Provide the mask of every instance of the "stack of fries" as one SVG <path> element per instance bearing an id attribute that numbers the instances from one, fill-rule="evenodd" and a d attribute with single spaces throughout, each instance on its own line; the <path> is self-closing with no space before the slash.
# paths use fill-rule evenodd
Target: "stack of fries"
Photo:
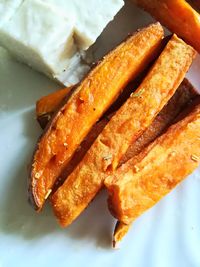
<path id="1" fill-rule="evenodd" d="M 195 49 L 174 34 L 170 38 L 164 38 L 164 32 L 162 27 L 158 22 L 138 31 L 103 58 L 99 63 L 80 84 L 56 92 L 41 99 L 37 102 L 36 109 L 38 121 L 45 130 L 38 142 L 33 158 L 29 187 L 30 199 L 36 210 L 40 211 L 48 197 L 50 199 L 55 215 L 62 226 L 67 226 L 72 223 L 89 204 L 99 191 L 105 186 L 108 192 L 108 207 L 112 214 L 118 221 L 115 227 L 113 241 L 114 245 L 123 238 L 133 221 L 144 212 L 153 206 L 197 167 L 200 162 L 200 97 L 188 80 L 184 78 L 196 54 Z M 165 21 L 161 3 L 166 1 L 145 1 L 136 1 L 143 7 Z M 189 41 L 200 52 L 200 44 Z M 155 13 L 158 7 L 161 13 Z M 190 40 L 188 35 L 184 40 Z"/>

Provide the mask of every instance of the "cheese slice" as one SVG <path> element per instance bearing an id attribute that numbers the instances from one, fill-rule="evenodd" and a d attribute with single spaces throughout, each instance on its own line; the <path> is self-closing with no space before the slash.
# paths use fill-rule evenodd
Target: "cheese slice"
<path id="1" fill-rule="evenodd" d="M 51 4 L 55 8 L 59 10 L 64 16 L 73 18 L 75 22 L 75 39 L 79 48 L 85 50 L 91 46 L 95 42 L 97 38 L 101 33 L 107 24 L 113 19 L 117 12 L 121 9 L 124 4 L 124 0 L 58 0 L 41 0 L 44 2 Z"/>
<path id="2" fill-rule="evenodd" d="M 22 4 L 23 0 L 0 0 L 0 27 L 8 21 L 9 21 L 9 20 L 15 13 L 20 6 Z"/>

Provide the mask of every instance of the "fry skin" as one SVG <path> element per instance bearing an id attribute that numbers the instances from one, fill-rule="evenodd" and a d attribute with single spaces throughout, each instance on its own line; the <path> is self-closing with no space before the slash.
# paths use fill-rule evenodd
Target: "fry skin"
<path id="1" fill-rule="evenodd" d="M 138 6 L 142 8 L 148 12 L 170 30 L 170 31 L 175 33 L 182 38 L 196 49 L 200 54 L 200 15 L 184 0 L 134 0 Z"/>
<path id="2" fill-rule="evenodd" d="M 130 97 L 111 119 L 86 154 L 83 159 L 73 172 L 69 175 L 64 183 L 53 195 L 51 199 L 53 210 L 61 225 L 66 226 L 70 224 L 88 205 L 102 187 L 106 176 L 117 168 L 122 157 L 126 152 L 128 148 L 134 141 L 138 139 L 141 135 L 152 122 L 163 107 L 174 94 L 184 77 L 196 53 L 193 48 L 188 45 L 174 35 L 168 43 L 156 62 L 151 69 L 146 77 L 136 91 Z"/>
<path id="3" fill-rule="evenodd" d="M 149 26 L 134 34 L 107 55 L 88 75 L 80 84 L 76 89 L 68 101 L 60 108 L 43 135 L 40 139 L 33 157 L 29 186 L 29 197 L 30 201 L 38 212 L 41 209 L 52 190 L 54 184 L 72 157 L 76 150 L 93 126 L 115 100 L 131 79 L 134 79 L 138 74 L 144 70 L 146 66 L 153 58 L 162 41 L 163 35 L 163 29 L 158 22 Z"/>
<path id="4" fill-rule="evenodd" d="M 162 136 L 157 139 L 138 155 L 127 162 L 118 169 L 113 176 L 108 177 L 105 181 L 105 185 L 109 193 L 109 207 L 112 213 L 117 219 L 125 224 L 130 224 L 139 216 L 154 205 L 169 192 L 187 176 L 193 172 L 195 168 L 197 168 L 200 162 L 200 100 L 192 112 L 183 119 L 170 127 Z"/>
<path id="5" fill-rule="evenodd" d="M 70 91 L 72 90 L 73 86 L 71 87 L 67 87 L 63 89 L 61 89 L 55 92 L 41 98 L 36 102 L 36 117 L 42 129 L 44 129 L 52 117 L 55 111 L 58 109 L 62 102 Z"/>

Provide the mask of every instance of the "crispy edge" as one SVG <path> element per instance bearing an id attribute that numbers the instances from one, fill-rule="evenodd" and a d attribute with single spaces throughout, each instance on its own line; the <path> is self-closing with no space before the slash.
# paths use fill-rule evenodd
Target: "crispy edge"
<path id="1" fill-rule="evenodd" d="M 109 53 L 88 75 L 77 88 L 69 100 L 57 113 L 38 143 L 36 150 L 33 157 L 29 187 L 29 196 L 30 200 L 34 205 L 35 209 L 39 211 L 42 207 L 51 190 L 53 185 L 71 158 L 77 148 L 88 133 L 93 125 L 114 101 L 130 80 L 135 78 L 146 66 L 154 57 L 154 52 L 158 49 L 164 34 L 162 26 L 157 22 L 145 28 L 131 36 L 114 50 Z"/>
<path id="2" fill-rule="evenodd" d="M 143 9 L 151 14 L 152 16 L 158 20 L 172 32 L 174 32 L 181 37 L 191 45 L 200 53 L 200 16 L 186 1 L 182 0 L 135 0 L 136 4 Z"/>
<path id="3" fill-rule="evenodd" d="M 127 150 L 131 143 L 138 139 L 141 135 L 152 122 L 163 107 L 173 95 L 183 79 L 196 53 L 194 49 L 186 44 L 175 35 L 174 35 L 168 43 L 164 50 L 142 83 L 136 91 L 115 114 L 88 151 L 82 161 L 72 173 L 67 178 L 63 185 L 54 193 L 51 199 L 53 209 L 56 216 L 62 226 L 68 226 L 84 210 L 102 187 L 106 175 L 116 169 L 119 163 L 121 158 Z"/>

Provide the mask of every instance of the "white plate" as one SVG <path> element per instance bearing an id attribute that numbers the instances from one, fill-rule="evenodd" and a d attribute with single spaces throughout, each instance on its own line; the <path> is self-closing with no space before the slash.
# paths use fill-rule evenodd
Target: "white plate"
<path id="1" fill-rule="evenodd" d="M 60 229 L 48 206 L 42 214 L 36 214 L 27 202 L 27 165 L 30 160 L 33 149 L 38 137 L 41 132 L 34 117 L 34 103 L 40 97 L 55 90 L 58 86 L 43 76 L 20 64 L 11 59 L 4 51 L 0 49 L 0 174 L 0 267 L 31 267 L 40 266 L 44 267 L 61 266 L 100 267 L 104 266 L 127 267 L 180 267 L 200 267 L 200 213 L 199 209 L 200 197 L 200 170 L 196 171 L 157 205 L 138 219 L 122 243 L 120 250 L 112 250 L 110 246 L 111 235 L 114 222 L 107 209 L 106 202 L 106 193 L 100 194 L 74 224 L 66 229 Z M 112 47 L 130 32 L 149 23 L 152 19 L 141 11 L 136 9 L 130 2 L 121 12 L 100 38 L 97 44 L 93 49 L 98 55 L 102 54 L 102 46 L 105 51 Z M 198 57 L 189 75 L 198 87 L 199 77 L 200 61 Z"/>

